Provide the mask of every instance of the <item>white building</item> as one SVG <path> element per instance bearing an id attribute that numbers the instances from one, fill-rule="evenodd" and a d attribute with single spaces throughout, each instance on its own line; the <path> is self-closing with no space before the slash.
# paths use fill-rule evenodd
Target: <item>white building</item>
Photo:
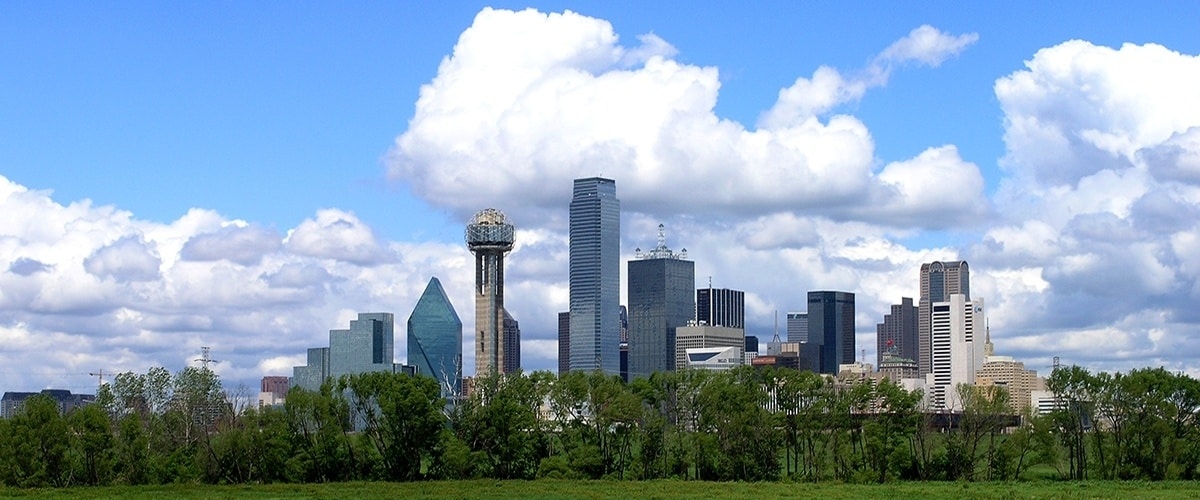
<path id="1" fill-rule="evenodd" d="M 723 347 L 689 348 L 685 350 L 688 368 L 721 371 L 728 370 L 743 364 L 741 349 L 733 346 Z"/>
<path id="2" fill-rule="evenodd" d="M 931 410 L 961 411 L 963 404 L 956 389 L 959 384 L 974 385 L 976 374 L 985 362 L 984 335 L 979 335 L 985 327 L 983 299 L 969 300 L 963 294 L 951 294 L 948 301 L 933 303 L 930 308 L 931 348 L 931 371 L 925 376 Z"/>
<path id="3" fill-rule="evenodd" d="M 729 347 L 736 348 L 736 352 L 738 364 L 742 362 L 744 357 L 745 337 L 743 329 L 701 324 L 692 321 L 686 326 L 676 328 L 676 369 L 683 369 L 689 366 L 687 350 L 698 348 Z"/>

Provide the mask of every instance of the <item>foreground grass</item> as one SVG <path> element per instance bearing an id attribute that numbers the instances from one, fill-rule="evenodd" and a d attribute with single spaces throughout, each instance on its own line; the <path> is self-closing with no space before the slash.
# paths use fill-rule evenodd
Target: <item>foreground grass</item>
<path id="1" fill-rule="evenodd" d="M 353 498 L 357 500 L 372 498 L 527 498 L 546 499 L 569 498 L 723 498 L 787 498 L 806 497 L 828 499 L 861 498 L 907 498 L 921 496 L 939 498 L 1051 499 L 1060 498 L 1146 498 L 1163 499 L 1200 497 L 1200 482 L 1057 482 L 1045 481 L 1014 483 L 962 483 L 908 482 L 878 485 L 858 485 L 827 483 L 723 483 L 686 481 L 571 481 L 563 480 L 507 481 L 475 480 L 404 483 L 363 482 L 324 484 L 242 485 L 236 486 L 184 485 L 43 489 L 28 490 L 0 488 L 0 497 L 79 498 L 141 498 L 157 500 L 169 498 Z"/>

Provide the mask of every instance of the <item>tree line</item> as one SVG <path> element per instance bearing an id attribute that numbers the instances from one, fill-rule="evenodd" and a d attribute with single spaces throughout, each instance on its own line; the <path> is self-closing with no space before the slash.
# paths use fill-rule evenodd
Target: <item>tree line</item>
<path id="1" fill-rule="evenodd" d="M 470 397 L 447 406 L 433 378 L 371 372 L 328 381 L 316 392 L 293 387 L 282 407 L 254 408 L 244 391 L 224 391 L 218 377 L 207 369 L 187 367 L 174 375 L 159 367 L 142 374 L 124 373 L 99 389 L 96 403 L 61 416 L 54 400 L 40 395 L 29 398 L 14 419 L 0 420 L 0 483 L 16 487 L 203 482 L 223 484 L 371 480 L 587 478 L 763 481 L 768 480 L 879 482 L 902 480 L 1013 480 L 1035 466 L 1064 479 L 1196 479 L 1200 466 L 1200 381 L 1159 368 L 1094 374 L 1076 366 L 1054 370 L 1047 382 L 1057 401 L 1051 414 L 1011 417 L 1007 392 L 1001 387 L 958 387 L 964 410 L 953 418 L 921 410 L 922 396 L 886 380 L 843 383 L 806 371 L 742 367 L 722 373 L 692 370 L 660 373 L 628 383 L 601 373 L 572 372 L 561 377 L 545 372 L 478 378 Z"/>

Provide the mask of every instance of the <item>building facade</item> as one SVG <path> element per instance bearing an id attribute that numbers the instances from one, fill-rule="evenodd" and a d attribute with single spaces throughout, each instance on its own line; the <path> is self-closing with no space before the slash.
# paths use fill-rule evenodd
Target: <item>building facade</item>
<path id="1" fill-rule="evenodd" d="M 686 250 L 677 253 L 666 247 L 664 226 L 659 224 L 659 244 L 653 251 L 643 253 L 638 249 L 636 258 L 628 262 L 627 278 L 629 366 L 629 378 L 648 377 L 654 372 L 675 370 L 676 365 L 676 328 L 686 326 L 695 315 L 694 291 L 694 262 L 686 259 Z"/>
<path id="2" fill-rule="evenodd" d="M 961 384 L 972 385 L 978 372 L 985 362 L 984 347 L 984 337 L 978 335 L 984 326 L 984 305 L 982 300 L 969 301 L 964 294 L 952 294 L 943 302 L 931 303 L 931 371 L 925 376 L 930 410 L 961 411 L 963 405 L 956 388 Z"/>
<path id="3" fill-rule="evenodd" d="M 46 396 L 53 400 L 57 405 L 60 414 L 64 415 L 77 408 L 91 404 L 95 402 L 95 396 L 91 394 L 72 394 L 70 390 L 60 389 L 45 389 L 39 392 L 5 392 L 0 398 L 0 418 L 8 419 L 15 417 L 22 408 L 26 400 L 34 396 Z"/>
<path id="4" fill-rule="evenodd" d="M 598 369 L 613 375 L 619 374 L 619 301 L 620 203 L 616 196 L 615 181 L 597 177 L 575 180 L 569 214 L 569 311 L 570 315 L 569 336 L 569 370 L 593 371 Z"/>
<path id="5" fill-rule="evenodd" d="M 696 315 L 694 319 L 698 322 L 710 325 L 745 329 L 744 291 L 728 289 L 715 289 L 710 286 L 696 290 Z"/>
<path id="6" fill-rule="evenodd" d="M 741 365 L 744 361 L 745 336 L 743 329 L 729 327 L 705 325 L 693 321 L 686 325 L 676 328 L 676 344 L 674 356 L 675 369 L 683 369 L 692 365 L 693 361 L 688 355 L 689 351 L 697 349 L 729 348 L 736 349 L 737 359 L 736 364 Z M 715 363 L 714 358 L 705 358 L 705 360 Z"/>
<path id="7" fill-rule="evenodd" d="M 818 373 L 836 375 L 840 364 L 849 364 L 855 362 L 855 297 L 853 293 L 834 291 L 809 291 L 808 296 L 808 342 L 804 343 L 817 349 L 816 364 Z"/>
<path id="8" fill-rule="evenodd" d="M 922 264 L 920 271 L 920 296 L 918 306 L 918 351 L 916 359 L 919 365 L 920 375 L 923 376 L 931 371 L 931 308 L 933 303 L 946 301 L 950 295 L 957 294 L 965 295 L 966 300 L 970 301 L 969 267 L 966 261 L 933 262 Z"/>
<path id="9" fill-rule="evenodd" d="M 462 364 L 462 344 L 463 330 L 462 323 L 438 279 L 434 276 L 428 283 L 407 322 L 408 363 L 415 366 L 418 375 L 433 377 L 437 382 L 443 396 L 449 401 L 461 394 Z"/>
<path id="10" fill-rule="evenodd" d="M 298 387 L 317 392 L 326 379 L 375 371 L 404 372 L 404 365 L 394 363 L 394 316 L 390 313 L 360 313 L 356 320 L 351 320 L 349 329 L 329 330 L 329 348 L 308 348 L 306 365 L 293 367 L 293 375 L 289 382 L 289 387 Z"/>
<path id="11" fill-rule="evenodd" d="M 801 312 L 790 312 L 786 314 L 786 333 L 788 342 L 808 342 L 808 314 Z"/>
<path id="12" fill-rule="evenodd" d="M 741 349 L 734 347 L 712 347 L 708 348 L 686 348 L 686 366 L 680 368 L 716 371 L 725 371 L 744 364 Z"/>
<path id="13" fill-rule="evenodd" d="M 514 236 L 514 227 L 505 215 L 497 209 L 488 208 L 477 213 L 466 226 L 465 239 L 468 247 L 475 256 L 475 354 L 476 374 L 509 373 L 504 364 L 509 355 L 506 344 L 505 323 L 507 317 L 504 307 L 504 255 L 513 248 Z"/>
<path id="14" fill-rule="evenodd" d="M 261 380 L 259 398 L 259 407 L 281 404 L 285 401 L 286 395 L 289 389 L 289 378 L 285 376 L 264 376 Z"/>
<path id="15" fill-rule="evenodd" d="M 504 374 L 517 373 L 521 368 L 521 333 L 518 321 L 511 316 L 507 310 L 504 310 L 503 339 L 503 361 L 502 365 Z"/>
<path id="16" fill-rule="evenodd" d="M 918 309 L 914 304 L 912 299 L 904 297 L 900 304 L 891 304 L 890 313 L 885 315 L 882 323 L 877 324 L 877 366 L 883 367 L 884 356 L 890 352 L 894 356 L 907 359 L 915 360 L 919 357 L 918 316 Z"/>
<path id="17" fill-rule="evenodd" d="M 559 312 L 557 317 L 558 319 L 558 373 L 560 376 L 566 374 L 570 369 L 569 359 L 570 359 L 570 312 Z"/>

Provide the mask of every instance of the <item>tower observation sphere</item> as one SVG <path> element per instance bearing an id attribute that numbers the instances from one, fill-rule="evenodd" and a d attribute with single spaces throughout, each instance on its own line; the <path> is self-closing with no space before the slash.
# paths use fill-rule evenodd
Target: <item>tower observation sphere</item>
<path id="1" fill-rule="evenodd" d="M 477 212 L 466 227 L 465 238 L 469 250 L 475 254 L 476 262 L 475 303 L 476 307 L 475 346 L 477 376 L 495 373 L 508 373 L 516 370 L 520 366 L 505 366 L 504 353 L 520 346 L 505 346 L 503 330 L 505 312 L 503 299 L 504 255 L 513 248 L 514 236 L 514 227 L 504 213 L 491 207 Z"/>

